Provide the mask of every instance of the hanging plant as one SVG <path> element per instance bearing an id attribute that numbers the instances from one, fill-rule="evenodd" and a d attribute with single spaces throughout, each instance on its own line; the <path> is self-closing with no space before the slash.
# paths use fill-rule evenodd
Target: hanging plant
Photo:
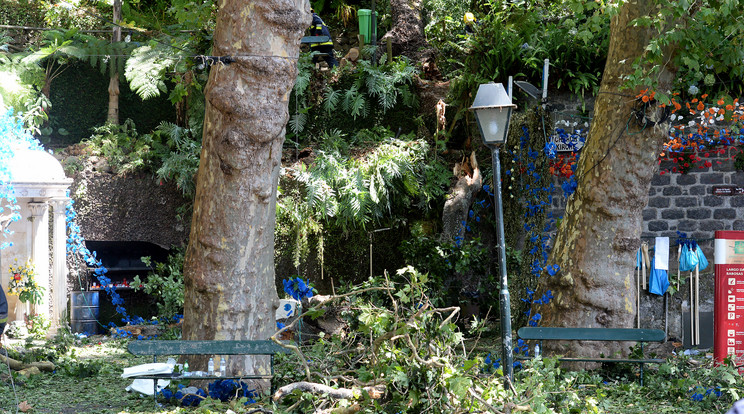
<path id="1" fill-rule="evenodd" d="M 20 301 L 24 303 L 29 302 L 33 304 L 40 304 L 43 300 L 43 294 L 45 289 L 37 284 L 36 279 L 37 274 L 34 263 L 29 258 L 24 265 L 13 265 L 8 268 L 11 276 L 9 285 L 8 294 L 17 295 Z"/>

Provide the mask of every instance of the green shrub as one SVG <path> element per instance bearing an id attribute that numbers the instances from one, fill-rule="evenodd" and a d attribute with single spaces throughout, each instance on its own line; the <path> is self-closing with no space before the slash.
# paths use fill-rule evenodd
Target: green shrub
<path id="1" fill-rule="evenodd" d="M 154 263 L 155 268 L 153 272 L 148 273 L 147 280 L 143 282 L 138 275 L 135 277 L 132 283 L 136 290 L 142 290 L 156 299 L 159 319 L 173 320 L 174 315 L 183 314 L 184 296 L 183 262 L 184 262 L 185 254 L 184 250 L 180 250 L 169 256 L 167 262 L 163 263 L 157 262 Z M 151 260 L 148 256 L 141 259 L 147 266 L 151 266 Z"/>

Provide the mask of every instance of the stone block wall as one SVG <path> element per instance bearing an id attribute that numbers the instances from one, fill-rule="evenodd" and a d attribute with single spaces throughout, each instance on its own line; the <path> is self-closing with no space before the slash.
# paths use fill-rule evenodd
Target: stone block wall
<path id="1" fill-rule="evenodd" d="M 712 166 L 701 169 L 696 167 L 684 174 L 668 172 L 672 167 L 669 161 L 664 161 L 660 167 L 664 174 L 659 173 L 654 177 L 649 193 L 649 203 L 643 214 L 644 222 L 643 237 L 667 236 L 677 238 L 677 231 L 683 232 L 695 239 L 711 239 L 716 230 L 744 230 L 744 215 L 741 210 L 744 205 L 744 195 L 721 196 L 713 194 L 713 187 L 718 186 L 733 186 L 744 187 L 744 172 L 735 170 L 729 155 L 732 149 L 723 154 L 712 159 Z"/>
<path id="2" fill-rule="evenodd" d="M 731 148 L 719 154 L 711 153 L 685 173 L 671 172 L 679 164 L 664 160 L 659 167 L 659 171 L 653 179 L 650 187 L 648 205 L 643 212 L 642 240 L 652 248 L 656 237 L 670 237 L 670 279 L 676 280 L 678 267 L 677 232 L 681 232 L 698 242 L 710 264 L 707 268 L 700 272 L 699 312 L 713 312 L 714 288 L 714 235 L 717 230 L 744 230 L 744 195 L 715 195 L 712 190 L 717 186 L 729 186 L 744 187 L 744 172 L 734 169 L 733 157 L 739 150 Z M 641 328 L 667 329 L 669 339 L 683 341 L 685 334 L 681 315 L 690 311 L 689 272 L 683 272 L 678 292 L 665 298 L 645 292 L 641 292 Z M 561 192 L 559 183 L 555 183 L 558 190 L 554 197 L 553 212 L 557 217 L 562 216 L 566 201 Z M 704 160 L 709 160 L 712 165 L 705 167 Z"/>

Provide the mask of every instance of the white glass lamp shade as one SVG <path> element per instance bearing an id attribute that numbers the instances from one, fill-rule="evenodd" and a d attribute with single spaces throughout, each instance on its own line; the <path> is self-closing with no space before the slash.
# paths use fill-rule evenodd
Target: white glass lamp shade
<path id="1" fill-rule="evenodd" d="M 482 138 L 485 144 L 497 144 L 506 142 L 511 114 L 514 107 L 502 84 L 489 83 L 480 85 L 473 104 L 469 109 L 474 111 L 475 116 L 481 132 Z"/>

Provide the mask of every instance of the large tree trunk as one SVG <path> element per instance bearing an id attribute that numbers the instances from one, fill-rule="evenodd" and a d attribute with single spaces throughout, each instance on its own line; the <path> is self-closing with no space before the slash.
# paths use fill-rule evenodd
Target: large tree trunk
<path id="1" fill-rule="evenodd" d="M 111 65 L 110 81 L 108 89 L 109 97 L 107 117 L 107 123 L 115 124 L 119 124 L 119 97 L 120 93 L 119 84 L 119 74 L 115 64 Z M 113 29 L 112 42 L 121 42 L 121 28 L 117 25 L 121 18 L 121 0 L 115 0 L 113 6 L 113 19 L 114 25 Z"/>
<path id="2" fill-rule="evenodd" d="M 288 100 L 297 72 L 296 60 L 303 31 L 310 25 L 310 9 L 307 0 L 268 0 L 258 1 L 224 0 L 220 5 L 214 37 L 214 56 L 233 56 L 235 63 L 212 65 L 206 92 L 206 108 L 203 141 L 190 238 L 184 268 L 185 282 L 184 339 L 268 339 L 276 330 L 274 316 L 278 301 L 274 276 L 274 230 L 278 177 L 288 111 Z M 229 357 L 228 373 L 268 372 L 267 358 Z M 206 370 L 205 360 L 195 358 L 190 360 L 195 368 Z"/>
<path id="3" fill-rule="evenodd" d="M 577 168 L 578 190 L 569 198 L 564 219 L 558 231 L 548 264 L 560 265 L 560 272 L 554 277 L 543 277 L 543 291 L 550 288 L 555 296 L 550 305 L 532 310 L 543 314 L 541 326 L 600 327 L 633 327 L 636 295 L 634 272 L 636 250 L 639 246 L 642 227 L 642 210 L 646 207 L 651 179 L 655 173 L 659 151 L 666 134 L 663 128 L 640 129 L 633 114 L 634 99 L 638 91 L 620 90 L 624 75 L 631 73 L 633 60 L 642 55 L 652 35 L 650 29 L 628 26 L 628 22 L 640 16 L 654 12 L 653 2 L 625 2 L 618 14 L 612 19 L 609 51 L 588 139 Z M 549 351 L 567 355 L 610 355 L 617 351 L 627 351 L 626 344 L 573 343 L 555 344 Z M 665 73 L 660 86 L 661 90 L 669 88 L 669 73 Z"/>

